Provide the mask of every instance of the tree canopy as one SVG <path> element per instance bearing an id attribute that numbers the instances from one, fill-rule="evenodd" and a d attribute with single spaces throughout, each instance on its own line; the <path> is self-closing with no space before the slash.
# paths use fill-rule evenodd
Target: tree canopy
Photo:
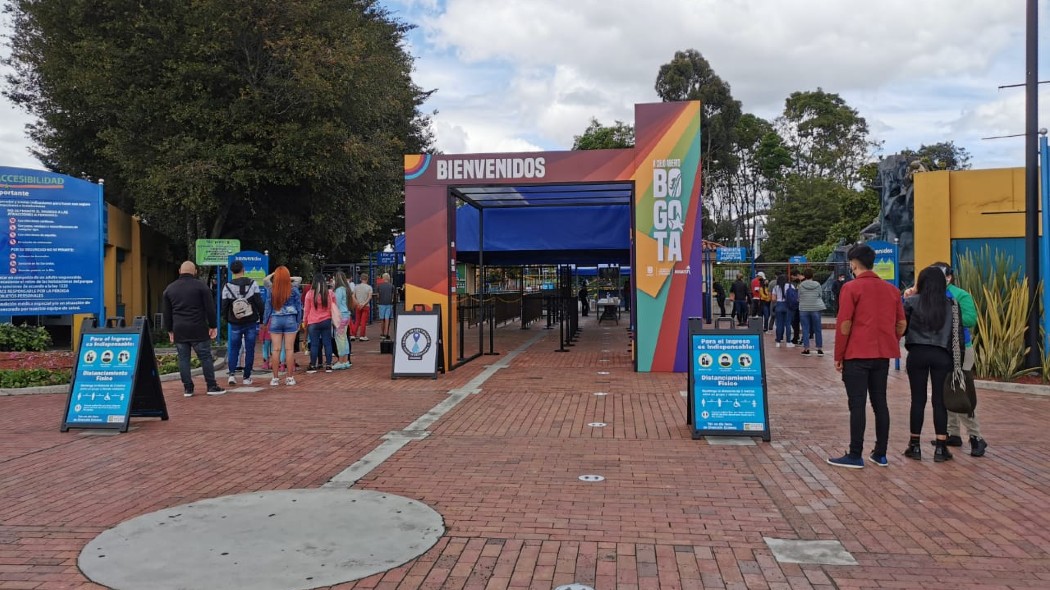
<path id="1" fill-rule="evenodd" d="M 632 148 L 635 144 L 634 126 L 616 120 L 612 126 L 604 126 L 596 118 L 592 118 L 589 125 L 582 134 L 574 137 L 573 150 L 617 149 Z"/>
<path id="2" fill-rule="evenodd" d="M 188 254 L 195 238 L 240 237 L 243 246 L 269 250 L 278 262 L 309 257 L 360 255 L 391 234 L 403 209 L 402 154 L 428 150 L 432 139 L 420 107 L 428 95 L 411 81 L 412 59 L 402 44 L 408 28 L 373 0 L 308 0 L 283 4 L 258 0 L 223 0 L 85 3 L 81 0 L 11 0 L 9 7 L 15 23 L 6 96 L 40 119 L 30 130 L 37 156 L 52 170 L 75 176 L 106 180 L 107 199 L 187 246 Z"/>

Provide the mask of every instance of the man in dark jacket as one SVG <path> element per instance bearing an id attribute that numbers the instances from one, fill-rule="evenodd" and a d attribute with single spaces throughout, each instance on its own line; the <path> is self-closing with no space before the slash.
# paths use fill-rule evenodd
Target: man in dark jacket
<path id="1" fill-rule="evenodd" d="M 255 354 L 255 344 L 257 339 L 260 321 L 263 315 L 264 306 L 258 286 L 253 279 L 245 276 L 243 261 L 235 260 L 228 266 L 234 278 L 223 287 L 221 298 L 221 313 L 230 326 L 230 335 L 227 366 L 228 372 L 228 384 L 233 386 L 237 383 L 235 374 L 238 367 L 243 342 L 245 358 L 243 366 L 243 385 L 252 385 L 251 378 Z"/>
<path id="2" fill-rule="evenodd" d="M 733 315 L 737 320 L 738 325 L 743 326 L 747 324 L 748 307 L 750 296 L 750 291 L 748 287 L 744 282 L 741 276 L 738 275 L 731 287 L 731 294 L 733 298 Z"/>
<path id="3" fill-rule="evenodd" d="M 215 306 L 211 292 L 196 276 L 196 267 L 193 262 L 187 261 L 180 266 L 180 276 L 167 287 L 163 294 L 163 322 L 171 343 L 175 345 L 178 355 L 178 363 L 185 397 L 192 397 L 194 392 L 190 362 L 190 349 L 194 351 L 200 361 L 207 386 L 207 395 L 222 395 L 226 391 L 216 383 L 210 342 L 217 335 Z"/>

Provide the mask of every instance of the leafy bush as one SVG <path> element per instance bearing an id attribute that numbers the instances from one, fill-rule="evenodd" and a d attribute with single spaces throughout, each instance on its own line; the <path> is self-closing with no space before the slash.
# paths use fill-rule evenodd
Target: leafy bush
<path id="1" fill-rule="evenodd" d="M 11 370 L 0 370 L 0 388 L 20 388 L 57 385 L 68 384 L 71 380 L 71 371 L 64 369 L 13 369 Z"/>
<path id="2" fill-rule="evenodd" d="M 177 355 L 171 354 L 165 355 L 157 355 L 157 362 L 160 375 L 175 373 L 179 372 L 178 363 L 178 359 Z M 191 368 L 200 368 L 200 360 L 194 356 L 190 360 Z"/>
<path id="3" fill-rule="evenodd" d="M 976 255 L 969 253 L 960 258 L 957 275 L 958 286 L 972 294 L 977 312 L 977 325 L 972 336 L 975 358 L 974 376 L 1002 380 L 1009 380 L 1030 372 L 1024 365 L 1028 349 L 1025 344 L 1028 316 L 1032 311 L 1028 293 L 1028 281 L 1016 267 L 1011 257 L 1002 253 L 992 254 L 990 247 L 986 246 Z"/>
<path id="4" fill-rule="evenodd" d="M 16 351 L 20 352 L 33 351 L 45 351 L 52 343 L 50 335 L 43 326 L 16 325 L 9 323 L 0 324 L 0 351 Z"/>

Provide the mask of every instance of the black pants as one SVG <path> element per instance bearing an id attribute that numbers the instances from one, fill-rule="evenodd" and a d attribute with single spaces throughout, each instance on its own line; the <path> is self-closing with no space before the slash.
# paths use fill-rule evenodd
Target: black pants
<path id="1" fill-rule="evenodd" d="M 861 457 L 866 427 L 866 402 L 869 398 L 875 417 L 875 428 L 876 440 L 873 452 L 878 455 L 886 455 L 890 418 L 887 403 L 887 384 L 889 365 L 889 359 L 852 359 L 843 361 L 842 379 L 846 389 L 850 414 L 850 439 L 849 454 L 854 457 Z"/>
<path id="2" fill-rule="evenodd" d="M 726 299 L 723 295 L 723 297 L 717 297 L 716 300 L 720 310 L 720 317 L 726 317 L 726 310 L 725 305 Z"/>
<path id="3" fill-rule="evenodd" d="M 922 431 L 927 400 L 927 383 L 932 379 L 932 403 L 935 434 L 940 435 L 947 435 L 947 411 L 944 405 L 943 391 L 945 379 L 952 370 L 954 364 L 948 350 L 938 346 L 916 344 L 909 347 L 906 368 L 909 380 L 911 393 L 910 434 L 919 435 Z"/>
<path id="4" fill-rule="evenodd" d="M 736 319 L 738 324 L 746 324 L 747 320 L 748 306 L 748 302 L 744 300 L 734 300 L 733 314 Z"/>
<path id="5" fill-rule="evenodd" d="M 792 324 L 792 330 L 793 338 L 792 342 L 795 344 L 801 343 L 800 311 L 797 309 L 791 310 Z"/>

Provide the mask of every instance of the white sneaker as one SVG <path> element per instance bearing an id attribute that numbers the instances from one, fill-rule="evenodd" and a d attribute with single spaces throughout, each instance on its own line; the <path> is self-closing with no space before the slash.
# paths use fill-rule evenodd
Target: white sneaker
<path id="1" fill-rule="evenodd" d="M 357 338 L 361 341 L 369 341 L 369 338 L 365 336 L 364 336 Z"/>
<path id="2" fill-rule="evenodd" d="M 253 384 L 253 380 L 250 378 L 246 378 L 242 380 L 242 385 L 249 386 Z"/>
<path id="3" fill-rule="evenodd" d="M 786 345 L 787 348 L 794 348 L 795 346 L 795 344 L 788 342 Z"/>
<path id="4" fill-rule="evenodd" d="M 296 381 L 294 377 L 287 377 L 285 380 L 285 384 L 288 386 L 292 386 L 296 385 Z"/>
<path id="5" fill-rule="evenodd" d="M 275 387 L 279 386 L 280 382 L 279 378 L 273 377 L 275 378 L 271 378 L 270 383 L 270 387 Z"/>
<path id="6" fill-rule="evenodd" d="M 781 346 L 781 342 L 776 342 L 775 345 L 776 348 L 780 348 Z"/>
<path id="7" fill-rule="evenodd" d="M 228 384 L 231 385 L 236 385 L 237 381 L 236 382 L 236 377 L 232 375 L 231 374 L 228 378 Z"/>

